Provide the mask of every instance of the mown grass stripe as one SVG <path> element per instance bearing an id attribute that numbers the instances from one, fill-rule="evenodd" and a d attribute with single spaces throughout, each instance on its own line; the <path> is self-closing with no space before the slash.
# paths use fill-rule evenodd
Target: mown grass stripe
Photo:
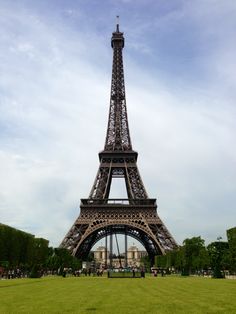
<path id="1" fill-rule="evenodd" d="M 193 313 L 200 314 L 214 313 L 235 314 L 236 304 L 236 281 L 232 280 L 218 280 L 202 278 L 162 277 L 147 277 L 144 279 L 135 280 L 127 278 L 121 278 L 111 279 L 96 277 L 65 278 L 59 277 L 48 277 L 40 279 L 28 279 L 6 280 L 0 281 L 0 314 L 21 313 L 82 313 L 97 313 L 108 314 L 113 313 L 118 314 L 122 313 L 136 314 L 143 313 L 147 314 L 158 313 L 172 314 L 185 313 L 189 314 Z"/>

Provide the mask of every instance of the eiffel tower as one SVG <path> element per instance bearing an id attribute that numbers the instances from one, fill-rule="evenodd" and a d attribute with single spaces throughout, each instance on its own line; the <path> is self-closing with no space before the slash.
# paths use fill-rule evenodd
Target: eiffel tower
<path id="1" fill-rule="evenodd" d="M 131 141 L 128 123 L 126 104 L 122 49 L 124 48 L 124 39 L 123 34 L 119 29 L 119 22 L 117 22 L 116 31 L 112 33 L 111 44 L 113 51 L 113 59 L 109 115 L 107 131 L 104 150 L 99 153 L 100 165 L 88 199 L 81 199 L 80 209 L 80 214 L 63 240 L 60 247 L 68 249 L 72 255 L 85 260 L 94 244 L 104 237 L 107 249 L 107 238 L 110 237 L 110 265 L 112 265 L 112 235 L 121 234 L 125 235 L 125 263 L 127 266 L 127 236 L 131 236 L 140 242 L 145 248 L 152 261 L 155 255 L 162 255 L 178 246 L 157 213 L 157 208 L 156 199 L 149 198 L 141 178 L 137 165 L 137 161 L 138 153 L 132 149 Z M 109 196 L 112 179 L 118 177 L 124 178 L 128 199 L 109 199 Z"/>

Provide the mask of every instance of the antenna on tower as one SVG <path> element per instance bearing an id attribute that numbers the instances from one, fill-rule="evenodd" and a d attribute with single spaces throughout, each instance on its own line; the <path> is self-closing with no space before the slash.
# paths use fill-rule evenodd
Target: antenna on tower
<path id="1" fill-rule="evenodd" d="M 116 24 L 116 32 L 119 32 L 119 15 L 117 15 L 116 18 L 117 23 Z"/>

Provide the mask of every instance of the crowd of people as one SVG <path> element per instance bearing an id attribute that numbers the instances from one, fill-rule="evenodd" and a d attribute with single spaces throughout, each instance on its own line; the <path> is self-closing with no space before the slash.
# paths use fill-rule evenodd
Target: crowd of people
<path id="1" fill-rule="evenodd" d="M 22 269 L 18 268 L 16 268 L 6 269 L 2 267 L 0 267 L 0 279 L 8 279 L 23 278 L 27 278 L 29 274 L 27 271 L 23 271 Z"/>
<path id="2" fill-rule="evenodd" d="M 102 269 L 82 268 L 84 269 L 74 270 L 74 271 L 70 268 L 63 268 L 62 274 L 64 278 L 65 277 L 68 275 L 73 275 L 77 277 L 84 276 L 95 276 L 95 275 L 99 276 L 103 276 L 104 270 Z"/>
<path id="3" fill-rule="evenodd" d="M 63 277 L 69 277 L 73 276 L 78 277 L 83 276 L 87 277 L 91 276 L 95 276 L 102 277 L 106 272 L 107 274 L 107 270 L 101 269 L 85 268 L 74 270 L 72 268 L 60 267 L 60 268 L 56 270 L 40 269 L 37 270 L 38 275 L 37 277 L 53 276 L 57 276 L 60 275 Z M 27 269 L 27 270 L 19 268 L 19 267 L 7 269 L 7 268 L 0 267 L 0 279 L 8 279 L 27 278 L 32 277 L 31 274 L 32 274 L 32 270 Z M 144 270 L 141 270 L 141 277 L 145 277 L 145 273 Z M 136 273 L 134 269 L 133 270 L 129 270 L 133 273 L 133 277 L 135 277 Z"/>
<path id="4" fill-rule="evenodd" d="M 102 269 L 96 269 L 86 268 L 75 270 L 71 268 L 62 267 L 57 270 L 46 270 L 42 269 L 38 270 L 39 274 L 38 278 L 39 277 L 51 276 L 62 275 L 63 277 L 70 276 L 80 277 L 81 276 L 99 276 L 99 277 L 103 276 L 104 270 Z M 31 270 L 24 270 L 17 267 L 18 268 L 12 268 L 8 269 L 6 268 L 0 267 L 0 279 L 10 279 L 25 278 L 29 278 L 31 273 Z"/>

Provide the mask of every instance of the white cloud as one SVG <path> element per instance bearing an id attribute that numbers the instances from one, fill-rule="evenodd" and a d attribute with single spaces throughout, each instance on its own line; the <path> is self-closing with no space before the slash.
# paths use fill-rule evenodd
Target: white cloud
<path id="1" fill-rule="evenodd" d="M 73 221 L 78 214 L 78 207 L 79 199 L 88 195 L 90 186 L 79 184 L 85 176 L 82 163 L 88 168 L 91 160 L 96 161 L 97 150 L 93 148 L 103 142 L 104 130 L 98 129 L 97 121 L 106 119 L 104 115 L 105 107 L 102 103 L 105 89 L 104 84 L 107 79 L 104 73 L 96 71 L 86 60 L 79 58 L 80 52 L 84 53 L 84 47 L 81 48 L 80 40 L 71 42 L 67 32 L 60 33 L 41 22 L 33 23 L 29 22 L 29 31 L 24 32 L 23 27 L 28 19 L 26 15 L 21 12 L 16 16 L 9 12 L 5 12 L 11 21 L 18 24 L 19 37 L 15 34 L 2 43 L 2 51 L 1 56 L 6 61 L 2 65 L 5 75 L 0 80 L 2 95 L 0 111 L 1 115 L 1 188 L 1 221 L 48 238 L 53 241 L 53 244 L 58 244 Z M 92 182 L 96 167 L 93 174 L 88 176 Z M 8 30 L 7 25 L 3 23 L 2 26 Z M 89 153 L 94 150 L 93 155 Z"/>

